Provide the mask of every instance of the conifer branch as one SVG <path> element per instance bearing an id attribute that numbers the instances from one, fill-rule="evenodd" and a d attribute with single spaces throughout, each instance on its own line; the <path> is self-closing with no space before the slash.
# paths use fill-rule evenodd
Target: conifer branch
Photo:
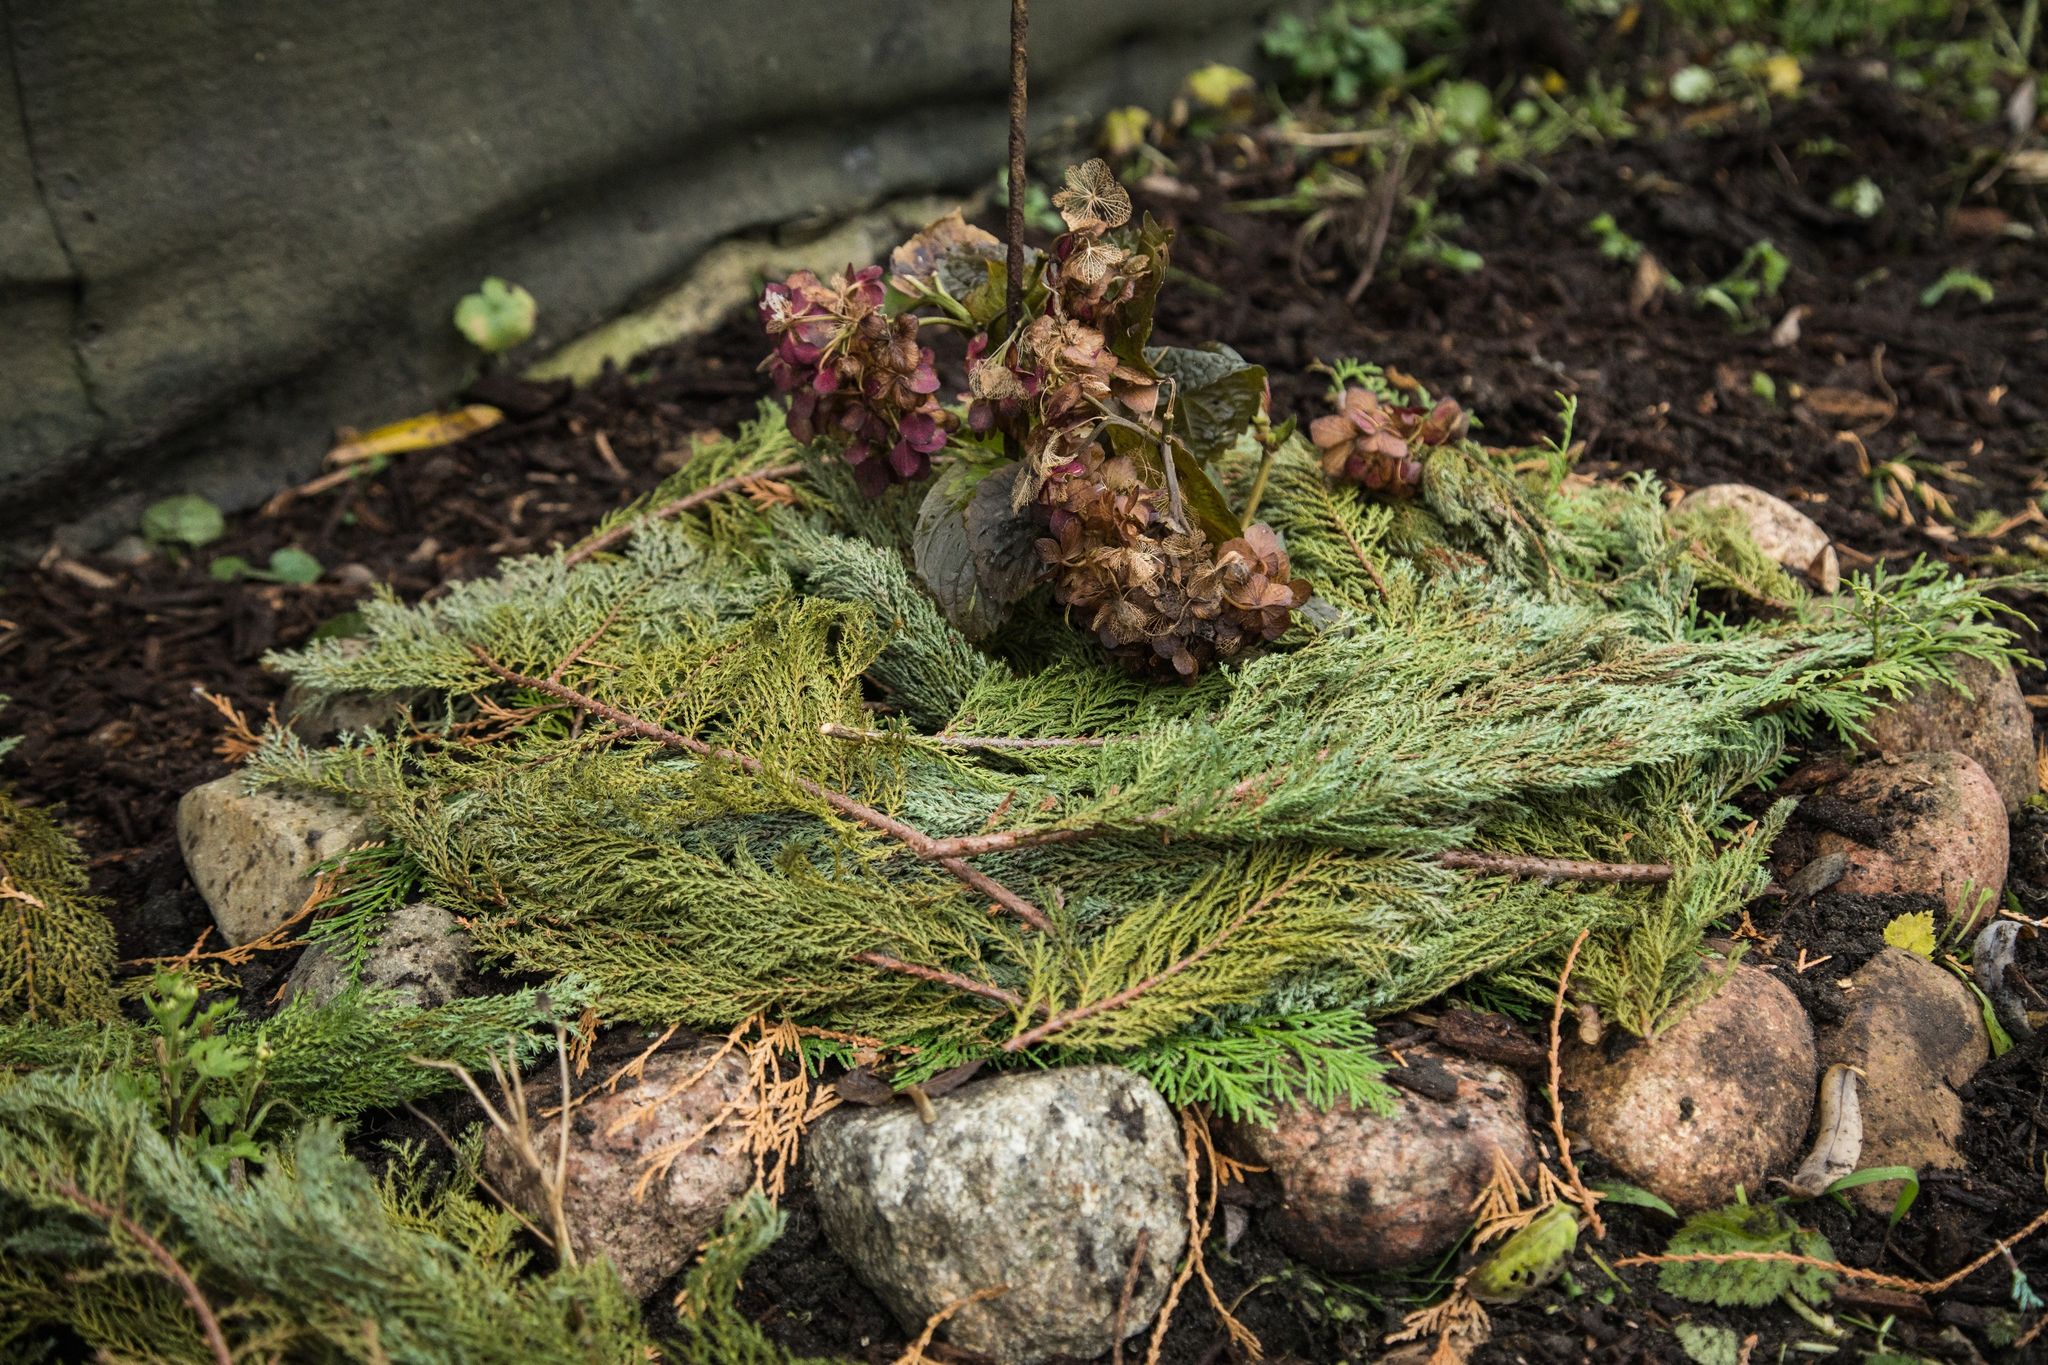
<path id="1" fill-rule="evenodd" d="M 564 566 L 573 566 L 589 559 L 628 538 L 645 522 L 666 520 L 744 488 L 755 480 L 788 478 L 803 473 L 804 466 L 798 461 L 732 476 L 682 496 L 589 538 L 569 551 L 564 558 Z"/>
<path id="2" fill-rule="evenodd" d="M 1002 1045 L 1002 1051 L 1014 1053 L 1034 1045 L 1052 1035 L 1096 1015 L 1122 1007 L 1196 964 L 1220 947 L 1248 921 L 1268 908 L 1317 864 L 1312 861 L 1293 872 L 1275 887 L 1243 910 L 1201 945 L 1159 971 L 1103 999 L 1062 1012 L 1011 1038 Z"/>
<path id="3" fill-rule="evenodd" d="M 980 982 L 960 974 L 909 962 L 874 950 L 855 954 L 854 960 L 882 969 L 944 985 L 994 1001 L 1014 1009 L 1024 1007 L 1021 996 L 1004 988 Z"/>
<path id="4" fill-rule="evenodd" d="M 68 1180 L 54 1179 L 49 1183 L 53 1192 L 77 1205 L 90 1214 L 118 1227 L 135 1241 L 182 1293 L 198 1321 L 213 1358 L 221 1365 L 233 1365 L 233 1359 L 218 1318 L 197 1283 L 172 1252 L 119 1209 L 93 1199 Z"/>
<path id="5" fill-rule="evenodd" d="M 788 777 L 797 788 L 821 800 L 838 813 L 895 837 L 919 857 L 935 862 L 968 886 L 987 896 L 1036 931 L 1051 933 L 1051 923 L 1035 905 L 952 854 L 935 851 L 938 842 L 923 832 L 844 793 L 803 778 Z M 763 761 L 729 748 L 723 748 L 645 720 L 558 682 L 518 673 L 496 661 L 481 648 L 471 644 L 470 651 L 489 672 L 515 686 L 535 690 L 606 721 L 625 732 L 706 758 L 730 762 L 753 776 L 767 773 Z"/>

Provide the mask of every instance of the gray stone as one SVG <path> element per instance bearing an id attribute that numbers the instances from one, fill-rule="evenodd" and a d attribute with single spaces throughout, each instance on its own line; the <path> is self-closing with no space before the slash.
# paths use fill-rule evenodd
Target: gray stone
<path id="1" fill-rule="evenodd" d="M 608 1258 L 633 1296 L 644 1297 L 689 1263 L 704 1238 L 717 1228 L 727 1207 L 747 1191 L 755 1175 L 745 1130 L 751 1111 L 746 1061 L 716 1040 L 701 1040 L 654 1054 L 636 1078 L 627 1078 L 612 1091 L 586 1090 L 573 1110 L 562 1204 L 572 1243 L 580 1259 Z M 492 1182 L 539 1227 L 552 1230 L 545 1184 L 502 1134 L 494 1130 L 485 1142 L 484 1167 Z M 562 1122 L 537 1118 L 555 1104 L 559 1088 L 547 1068 L 526 1085 L 536 1149 L 551 1176 Z"/>
<path id="2" fill-rule="evenodd" d="M 363 841 L 368 829 L 368 820 L 331 798 L 270 789 L 248 793 L 239 775 L 231 775 L 190 790 L 180 799 L 177 815 L 178 842 L 194 884 L 208 904 L 223 936 L 233 945 L 257 939 L 299 910 L 312 889 L 314 865 Z"/>
<path id="3" fill-rule="evenodd" d="M 1822 1066 L 1844 1063 L 1862 1072 L 1861 1114 L 1863 1127 L 1860 1167 L 1908 1166 L 1922 1173 L 1965 1165 L 1957 1147 L 1964 1125 L 1964 1109 L 1957 1092 L 1989 1058 L 1989 1039 L 1976 998 L 1957 977 L 1927 959 L 1887 946 L 1854 973 L 1844 994 L 1850 1008 L 1840 1023 L 1826 1030 L 1819 1043 Z M 1889 1210 L 1898 1194 L 1897 1186 L 1887 1183 L 1857 1187 L 1850 1195 L 1872 1209 Z"/>
<path id="4" fill-rule="evenodd" d="M 1007 23 L 1001 10 L 928 0 L 891 6 L 796 0 L 770 6 L 594 0 L 575 5 L 370 0 L 344 7 L 285 0 L 263 5 L 196 6 L 105 0 L 95 5 L 17 4 L 0 32 L 13 75 L 0 96 L 0 304 L 0 506 L 52 519 L 141 490 L 193 491 L 239 507 L 313 471 L 337 421 L 366 429 L 439 403 L 474 370 L 475 356 L 449 323 L 456 300 L 492 273 L 521 283 L 540 301 L 535 356 L 662 289 L 715 241 L 777 223 L 829 221 L 904 191 L 984 186 L 1003 159 Z M 1041 135 L 1128 102 L 1157 106 L 1202 62 L 1248 59 L 1268 9 L 1236 0 L 1040 0 L 1033 15 L 1032 119 Z M 127 504 L 77 533 L 84 541 L 133 529 Z"/>
<path id="5" fill-rule="evenodd" d="M 429 1008 L 479 993 L 482 984 L 475 967 L 466 935 L 451 912 L 424 900 L 401 907 L 389 915 L 363 963 L 361 983 L 390 992 L 402 1003 Z M 288 979 L 288 999 L 316 1006 L 330 1002 L 348 986 L 347 965 L 338 953 L 315 944 L 305 950 Z"/>
<path id="6" fill-rule="evenodd" d="M 1395 1113 L 1385 1117 L 1341 1103 L 1326 1112 L 1296 1106 L 1283 1111 L 1270 1128 L 1234 1124 L 1221 1135 L 1232 1156 L 1270 1169 L 1283 1199 L 1266 1217 L 1275 1236 L 1298 1258 L 1341 1274 L 1386 1270 L 1438 1255 L 1452 1247 L 1472 1222 L 1471 1206 L 1493 1175 L 1497 1151 L 1524 1180 L 1534 1179 L 1536 1148 L 1523 1116 L 1527 1090 L 1519 1077 L 1502 1067 L 1420 1045 L 1402 1048 L 1404 1068 L 1432 1097 L 1400 1087 Z"/>
<path id="7" fill-rule="evenodd" d="M 977 1291 L 1004 1284 L 1006 1293 L 962 1308 L 940 1331 L 952 1343 L 1010 1365 L 1028 1365 L 1061 1354 L 1089 1360 L 1110 1350 L 1116 1311 L 1141 1228 L 1148 1238 L 1125 1323 L 1126 1334 L 1140 1333 L 1159 1309 L 1185 1240 L 1183 1161 L 1172 1111 L 1145 1080 L 1118 1067 L 1088 1067 L 994 1077 L 935 1099 L 937 1120 L 927 1125 L 910 1105 L 838 1110 L 816 1125 L 806 1163 L 824 1229 L 833 1246 L 910 1331 L 920 1330 L 930 1314 Z"/>

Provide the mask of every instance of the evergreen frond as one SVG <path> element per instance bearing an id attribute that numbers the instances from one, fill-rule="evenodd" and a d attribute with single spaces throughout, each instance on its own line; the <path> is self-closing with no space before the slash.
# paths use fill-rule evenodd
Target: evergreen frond
<path id="1" fill-rule="evenodd" d="M 88 890 L 87 876 L 76 844 L 45 811 L 20 804 L 6 788 L 0 788 L 0 1019 L 19 1018 L 50 1023 L 111 1019 L 116 1011 L 112 979 L 115 945 L 113 928 Z"/>

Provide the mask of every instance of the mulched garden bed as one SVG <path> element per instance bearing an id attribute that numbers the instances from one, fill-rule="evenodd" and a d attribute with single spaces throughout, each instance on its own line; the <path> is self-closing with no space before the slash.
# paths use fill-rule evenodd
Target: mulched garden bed
<path id="1" fill-rule="evenodd" d="M 1556 433 L 1559 391 L 1577 395 L 1587 473 L 1651 470 L 1676 487 L 1747 481 L 1794 501 L 1852 552 L 1975 562 L 1999 545 L 1883 516 L 1840 424 L 1792 395 L 1853 389 L 1892 410 L 1856 428 L 1869 463 L 1908 455 L 1952 467 L 1939 481 L 1963 525 L 1984 510 L 2009 518 L 2040 497 L 2048 434 L 2048 256 L 2036 245 L 1989 235 L 1961 164 L 1970 134 L 1845 67 L 1809 72 L 1810 95 L 1765 128 L 1569 149 L 1535 175 L 1505 173 L 1446 187 L 1440 205 L 1465 217 L 1459 240 L 1486 259 L 1481 272 L 1382 274 L 1355 308 L 1341 299 L 1356 267 L 1325 241 L 1296 263 L 1294 219 L 1234 211 L 1232 200 L 1286 192 L 1301 168 L 1268 158 L 1186 177 L 1199 199 L 1147 205 L 1181 230 L 1174 264 L 1211 288 L 1170 289 L 1161 304 L 1160 340 L 1179 345 L 1219 336 L 1272 370 L 1275 414 L 1314 414 L 1326 384 L 1308 364 L 1353 355 L 1401 368 L 1480 414 L 1489 443 L 1526 444 Z M 750 415 L 764 387 L 752 370 L 764 346 L 750 311 L 704 337 L 659 351 L 576 393 L 499 382 L 474 396 L 506 408 L 513 420 L 460 446 L 397 458 L 384 473 L 235 519 L 214 552 L 258 561 L 287 544 L 310 550 L 329 571 L 312 587 L 213 582 L 203 562 L 48 559 L 0 578 L 0 693 L 14 697 L 3 726 L 25 737 L 7 774 L 31 802 L 62 806 L 92 861 L 94 887 L 114 908 L 124 958 L 180 954 L 212 923 L 185 873 L 172 830 L 177 796 L 228 769 L 213 751 L 220 721 L 197 687 L 259 713 L 283 691 L 258 665 L 264 650 L 300 643 L 381 580 L 412 599 L 513 555 L 564 543 L 687 456 L 694 435 Z M 2048 1089 L 2038 1037 L 1987 1067 L 1966 1090 L 1968 1173 L 1929 1176 L 1911 1218 L 1895 1231 L 1819 1200 L 1806 1210 L 1846 1262 L 1933 1278 L 1970 1259 L 2040 1204 Z M 1815 1333 L 1786 1314 L 1705 1310 L 1667 1298 L 1641 1271 L 1608 1303 L 1595 1282 L 1498 1312 L 1487 1360 L 1669 1359 L 1668 1320 L 1686 1315 L 1764 1334 L 1753 1359 Z M 788 1234 L 750 1273 L 743 1302 L 780 1339 L 808 1349 L 887 1361 L 902 1345 L 888 1314 L 836 1264 L 800 1191 Z M 1254 1229 L 1216 1268 L 1219 1288 L 1276 1359 L 1361 1358 L 1399 1311 L 1289 1265 L 1265 1239 Z M 1584 223 L 1604 210 L 1680 278 L 1715 279 L 1756 239 L 1770 236 L 1794 263 L 1785 298 L 1810 309 L 1792 346 L 1673 301 L 1646 317 L 1630 308 L 1631 271 L 1602 258 Z M 1877 948 L 1895 906 L 1824 894 L 1791 913 L 1761 902 L 1756 926 L 1781 937 L 1768 961 L 1834 957 L 1794 989 L 1820 995 Z M 2008 1303 L 2008 1274 L 1993 1268 L 1946 1296 L 1933 1320 L 1902 1320 L 1891 1341 L 1934 1359 L 1976 1359 L 1987 1311 Z M 2048 909 L 2048 818 L 2030 810 L 2015 824 L 2012 883 L 2029 915 Z M 1661 1250 L 1670 1224 L 1636 1210 L 1614 1210 L 1602 1258 Z M 1919 291 L 1954 265 L 1966 265 L 1995 287 L 1994 302 L 1917 306 Z M 1168 1360 L 1227 1359 L 1207 1311 L 1191 1308 L 1170 1334 Z M 1868 222 L 1828 207 L 1830 191 L 1866 170 L 1882 179 L 1888 207 Z M 280 953 L 245 972 L 248 1000 L 259 1008 L 291 963 Z M 2036 1284 L 2048 1285 L 2048 1241 L 2016 1253 Z M 2023 641 L 2039 649 L 2038 599 L 2027 599 Z M 2037 200 L 2008 193 L 2005 211 L 2040 218 Z M 1792 155 L 1826 138 L 1845 150 L 1828 159 Z M 2048 691 L 2036 666 L 2020 674 L 2028 694 Z M 1881 1321 L 1885 1307 L 1836 1306 Z M 2041 980 L 2039 943 L 2022 949 Z"/>

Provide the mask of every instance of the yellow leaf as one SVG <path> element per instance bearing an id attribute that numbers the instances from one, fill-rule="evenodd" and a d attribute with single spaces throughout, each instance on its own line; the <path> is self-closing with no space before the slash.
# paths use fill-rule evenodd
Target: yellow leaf
<path id="1" fill-rule="evenodd" d="M 474 403 L 455 412 L 425 414 L 384 426 L 338 445 L 328 452 L 325 462 L 331 466 L 343 466 L 365 462 L 383 456 L 444 446 L 495 426 L 503 420 L 503 414 L 495 407 Z"/>
<path id="2" fill-rule="evenodd" d="M 1255 87 L 1254 78 L 1244 71 L 1224 64 L 1216 63 L 1201 68 L 1189 75 L 1186 82 L 1186 90 L 1199 103 L 1214 109 L 1226 109 L 1241 96 L 1248 95 Z"/>
<path id="3" fill-rule="evenodd" d="M 1151 121 L 1150 112 L 1141 106 L 1130 106 L 1110 111 L 1104 118 L 1100 136 L 1101 147 L 1109 157 L 1121 158 L 1136 152 L 1145 144 Z"/>
<path id="4" fill-rule="evenodd" d="M 1797 59 L 1789 54 L 1780 53 L 1766 59 L 1762 68 L 1766 86 L 1770 93 L 1777 96 L 1791 95 L 1800 88 L 1803 78 L 1803 72 Z"/>
<path id="5" fill-rule="evenodd" d="M 1888 922 L 1882 935 L 1887 945 L 1931 959 L 1936 946 L 1932 911 L 1901 914 Z"/>

